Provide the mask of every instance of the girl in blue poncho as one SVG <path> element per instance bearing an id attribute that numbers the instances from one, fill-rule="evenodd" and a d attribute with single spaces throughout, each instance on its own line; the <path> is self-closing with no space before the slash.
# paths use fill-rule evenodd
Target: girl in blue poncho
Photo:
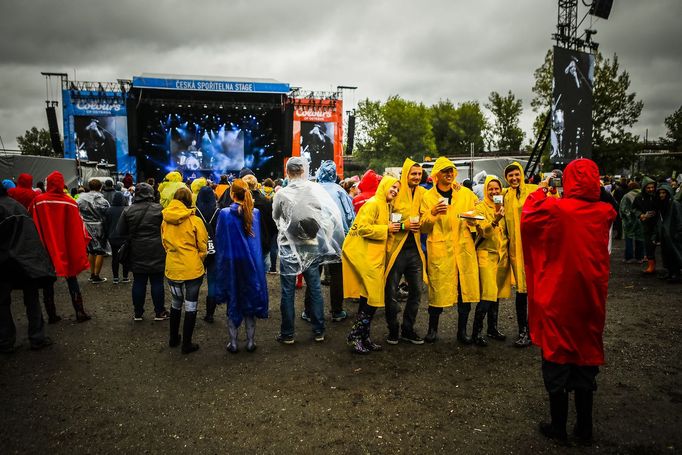
<path id="1" fill-rule="evenodd" d="M 258 209 L 254 209 L 253 200 L 247 184 L 241 179 L 236 179 L 230 189 L 230 196 L 234 202 L 220 212 L 216 230 L 216 251 L 217 301 L 227 302 L 228 331 L 230 339 L 226 349 L 233 354 L 238 351 L 237 337 L 239 327 L 243 319 L 246 327 L 247 342 L 246 349 L 250 353 L 256 349 L 255 338 L 255 318 L 268 318 L 268 295 L 260 238 L 260 229 L 261 219 Z"/>

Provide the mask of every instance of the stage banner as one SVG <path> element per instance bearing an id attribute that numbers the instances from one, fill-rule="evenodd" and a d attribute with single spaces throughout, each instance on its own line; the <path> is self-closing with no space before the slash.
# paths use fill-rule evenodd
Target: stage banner
<path id="1" fill-rule="evenodd" d="M 332 160 L 336 163 L 338 176 L 343 177 L 343 152 L 342 148 L 343 126 L 343 100 L 302 98 L 304 99 L 294 99 L 292 156 L 302 156 L 308 160 L 310 167 L 310 175 L 314 176 L 323 160 Z"/>
<path id="2" fill-rule="evenodd" d="M 136 178 L 136 158 L 129 155 L 128 145 L 127 114 L 122 92 L 100 92 L 69 90 L 62 90 L 64 129 L 64 152 L 65 158 L 76 158 L 81 161 L 91 161 L 115 165 L 117 174 L 122 175 L 129 172 Z"/>
<path id="3" fill-rule="evenodd" d="M 552 122 L 551 133 L 550 163 L 564 165 L 579 157 L 592 157 L 592 102 L 595 60 L 592 54 L 562 48 L 554 47 L 553 98 L 551 109 Z"/>

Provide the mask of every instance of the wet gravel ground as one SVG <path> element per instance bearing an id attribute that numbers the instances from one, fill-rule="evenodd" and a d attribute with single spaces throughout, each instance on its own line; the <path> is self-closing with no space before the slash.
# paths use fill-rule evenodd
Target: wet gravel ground
<path id="1" fill-rule="evenodd" d="M 682 393 L 680 371 L 682 324 L 682 287 L 641 275 L 639 266 L 622 264 L 622 241 L 615 241 L 605 337 L 607 364 L 600 371 L 594 409 L 595 441 L 592 447 L 560 447 L 538 435 L 537 423 L 548 418 L 548 406 L 540 372 L 540 353 L 536 347 L 518 350 L 508 342 L 491 342 L 488 348 L 461 346 L 455 343 L 456 310 L 446 310 L 441 321 L 440 341 L 433 345 L 384 345 L 384 351 L 367 356 L 352 355 L 344 344 L 351 322 L 329 323 L 325 343 L 313 343 L 310 326 L 298 319 L 295 345 L 281 346 L 273 340 L 279 329 L 279 279 L 269 275 L 271 319 L 258 322 L 256 353 L 226 353 L 226 324 L 222 316 L 212 326 L 199 319 L 194 337 L 202 349 L 188 356 L 167 347 L 168 322 L 154 322 L 149 299 L 144 322 L 133 322 L 129 284 L 112 285 L 108 260 L 103 275 L 111 280 L 98 286 L 87 283 L 87 273 L 80 276 L 86 307 L 94 319 L 82 324 L 76 323 L 63 280 L 57 283 L 57 307 L 64 320 L 46 329 L 56 344 L 41 351 L 29 351 L 26 336 L 26 321 L 19 294 L 14 295 L 13 306 L 20 344 L 15 354 L 0 357 L 0 453 L 263 453 L 573 453 L 675 453 L 682 449 Z M 511 335 L 516 331 L 512 300 L 501 303 L 500 329 Z M 387 335 L 382 311 L 376 314 L 372 337 L 378 342 Z M 427 321 L 425 296 L 417 323 L 418 333 L 425 334 Z M 302 310 L 303 291 L 297 291 L 297 309 Z M 569 432 L 575 418 L 572 408 L 569 415 Z"/>

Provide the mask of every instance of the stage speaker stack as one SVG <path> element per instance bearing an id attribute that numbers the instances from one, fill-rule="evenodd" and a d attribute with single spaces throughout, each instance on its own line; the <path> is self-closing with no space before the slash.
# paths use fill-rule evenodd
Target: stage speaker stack
<path id="1" fill-rule="evenodd" d="M 137 156 L 140 145 L 140 140 L 138 134 L 138 121 L 137 102 L 136 98 L 129 93 L 126 99 L 127 124 L 128 134 L 128 150 L 129 156 Z"/>
<path id="2" fill-rule="evenodd" d="M 48 124 L 52 146 L 56 156 L 63 157 L 64 155 L 63 145 L 62 144 L 56 115 L 56 111 L 54 106 L 47 106 L 46 109 Z"/>
<path id="3" fill-rule="evenodd" d="M 613 0 L 593 0 L 589 13 L 590 14 L 603 19 L 608 19 L 612 8 Z"/>
<path id="4" fill-rule="evenodd" d="M 345 155 L 352 155 L 353 150 L 354 146 L 355 122 L 355 114 L 350 114 L 348 118 L 348 128 Z"/>

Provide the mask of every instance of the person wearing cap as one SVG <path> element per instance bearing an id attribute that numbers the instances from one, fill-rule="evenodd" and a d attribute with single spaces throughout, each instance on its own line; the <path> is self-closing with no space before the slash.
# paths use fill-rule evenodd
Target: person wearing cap
<path id="1" fill-rule="evenodd" d="M 280 307 L 282 317 L 280 332 L 276 338 L 278 342 L 289 345 L 295 342 L 295 308 L 294 304 L 296 276 L 302 273 L 309 289 L 311 305 L 311 319 L 314 341 L 321 342 L 325 340 L 324 306 L 320 285 L 319 266 L 338 261 L 341 255 L 341 247 L 344 237 L 340 212 L 325 190 L 318 184 L 308 180 L 308 162 L 302 157 L 291 157 L 286 164 L 288 184 L 276 193 L 273 200 L 273 217 L 278 229 L 278 244 L 280 263 L 281 300 Z"/>
<path id="2" fill-rule="evenodd" d="M 459 218 L 464 212 L 473 213 L 477 199 L 472 191 L 456 183 L 457 169 L 451 161 L 444 157 L 438 157 L 431 172 L 435 186 L 424 194 L 420 208 L 421 223 L 421 232 L 426 233 L 428 286 L 429 292 L 429 327 L 425 342 L 436 342 L 439 318 L 444 308 L 453 306 L 457 302 L 458 318 L 457 340 L 463 344 L 471 344 L 472 340 L 467 334 L 468 317 L 472 303 L 478 303 L 480 299 L 479 273 L 472 232 L 475 232 L 476 220 Z"/>
<path id="3" fill-rule="evenodd" d="M 482 186 L 483 199 L 476 206 L 476 213 L 486 218 L 477 225 L 476 253 L 478 261 L 481 290 L 481 298 L 475 312 L 472 333 L 473 342 L 479 346 L 487 346 L 487 341 L 482 335 L 484 318 L 487 314 L 487 336 L 495 340 L 503 341 L 507 338 L 498 328 L 499 298 L 510 298 L 511 291 L 510 274 L 506 273 L 508 266 L 508 259 L 505 252 L 507 240 L 504 236 L 504 210 L 501 179 L 494 175 L 487 175 Z"/>
<path id="4" fill-rule="evenodd" d="M 528 308 L 527 291 L 520 223 L 522 209 L 528 195 L 537 189 L 537 185 L 525 183 L 522 166 L 518 162 L 514 162 L 505 168 L 504 173 L 509 188 L 504 196 L 504 235 L 508 239 L 507 252 L 511 266 L 509 270 L 513 275 L 516 285 L 515 304 L 518 328 L 518 337 L 514 344 L 518 347 L 527 347 L 531 345 L 528 323 Z"/>
<path id="5" fill-rule="evenodd" d="M 426 274 L 425 258 L 420 239 L 420 229 L 419 212 L 423 196 L 427 191 L 419 185 L 422 175 L 422 166 L 407 157 L 403 164 L 400 182 L 401 190 L 393 202 L 392 214 L 400 217 L 401 229 L 389 236 L 386 270 L 386 280 L 385 293 L 386 307 L 385 314 L 388 330 L 387 343 L 394 345 L 401 340 L 419 345 L 423 344 L 423 340 L 415 331 L 415 324 L 421 296 L 422 282 L 428 282 Z M 398 287 L 403 276 L 408 286 L 408 294 L 402 319 L 402 327 L 398 320 L 400 305 L 398 301 Z"/>

